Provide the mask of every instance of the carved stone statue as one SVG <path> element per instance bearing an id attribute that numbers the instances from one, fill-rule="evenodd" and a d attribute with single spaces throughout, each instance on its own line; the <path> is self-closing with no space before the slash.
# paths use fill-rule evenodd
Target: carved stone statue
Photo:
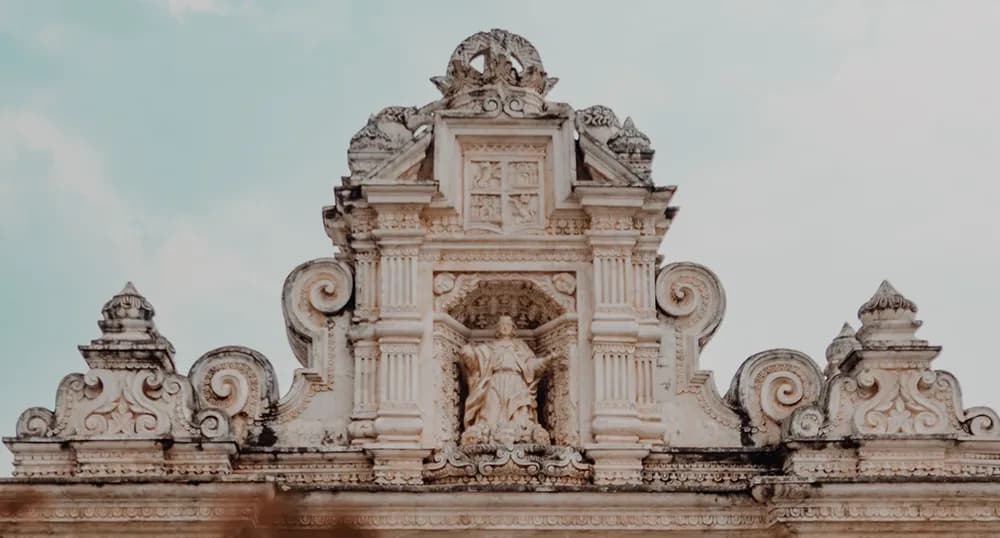
<path id="1" fill-rule="evenodd" d="M 462 445 L 487 444 L 511 445 L 518 443 L 550 444 L 550 434 L 538 423 L 537 402 L 537 387 L 552 356 L 537 357 L 524 341 L 514 337 L 515 326 L 511 316 L 500 316 L 497 323 L 495 341 L 472 346 L 468 344 L 460 349 L 461 366 L 469 387 L 469 392 L 465 402 L 464 424 L 465 430 L 461 438 Z"/>

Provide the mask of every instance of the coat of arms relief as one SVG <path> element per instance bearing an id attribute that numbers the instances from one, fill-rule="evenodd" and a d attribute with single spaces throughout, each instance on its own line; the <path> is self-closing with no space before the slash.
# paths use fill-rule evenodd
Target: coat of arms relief
<path id="1" fill-rule="evenodd" d="M 463 145 L 464 158 L 463 163 L 465 182 L 465 223 L 467 229 L 509 233 L 518 232 L 543 232 L 545 227 L 544 171 L 546 148 L 544 143 L 530 143 L 478 142 Z"/>

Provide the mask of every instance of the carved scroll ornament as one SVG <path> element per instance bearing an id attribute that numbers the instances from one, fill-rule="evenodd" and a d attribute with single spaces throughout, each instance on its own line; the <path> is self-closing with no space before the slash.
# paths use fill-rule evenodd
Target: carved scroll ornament
<path id="1" fill-rule="evenodd" d="M 725 308 L 725 295 L 717 277 L 706 267 L 688 262 L 679 262 L 667 265 L 658 273 L 655 288 L 657 306 L 668 316 L 675 319 L 678 327 L 683 331 L 697 334 L 699 345 L 704 346 L 721 323 Z"/>
<path id="2" fill-rule="evenodd" d="M 781 425 L 798 408 L 807 406 L 817 401 L 823 386 L 823 377 L 814 361 L 801 352 L 785 349 L 776 349 L 762 352 L 750 357 L 740 367 L 726 396 L 727 402 L 739 411 L 745 419 L 743 427 L 745 433 L 750 435 L 757 445 L 775 444 L 781 441 Z"/>
<path id="3" fill-rule="evenodd" d="M 263 355 L 250 349 L 236 346 L 229 346 L 210 351 L 197 360 L 189 372 L 188 378 L 195 389 L 195 395 L 199 408 L 217 408 L 230 419 L 236 440 L 246 440 L 248 435 L 258 433 L 265 414 L 273 411 L 278 401 L 278 389 L 276 377 L 272 366 Z"/>
<path id="4" fill-rule="evenodd" d="M 291 272 L 285 282 L 282 295 L 283 313 L 285 318 L 289 342 L 295 355 L 303 366 L 311 367 L 311 354 L 310 347 L 318 335 L 326 331 L 328 320 L 334 317 L 346 308 L 353 295 L 354 284 L 352 269 L 345 263 L 333 258 L 322 258 L 303 263 Z"/>

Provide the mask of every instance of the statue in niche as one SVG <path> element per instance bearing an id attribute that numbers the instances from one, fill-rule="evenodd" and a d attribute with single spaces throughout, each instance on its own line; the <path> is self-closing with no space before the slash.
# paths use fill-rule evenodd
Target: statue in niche
<path id="1" fill-rule="evenodd" d="M 549 433 L 538 421 L 537 387 L 553 356 L 537 357 L 523 340 L 514 337 L 515 325 L 511 317 L 504 315 L 497 320 L 495 341 L 476 345 L 464 345 L 460 351 L 460 363 L 469 388 L 464 409 L 464 431 L 461 437 L 461 445 L 493 444 L 510 445 L 519 443 L 550 444 Z"/>

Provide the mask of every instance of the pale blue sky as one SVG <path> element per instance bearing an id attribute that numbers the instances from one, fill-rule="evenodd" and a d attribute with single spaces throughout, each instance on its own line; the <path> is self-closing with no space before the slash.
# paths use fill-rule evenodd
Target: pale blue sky
<path id="1" fill-rule="evenodd" d="M 438 97 L 427 77 L 443 73 L 450 51 L 468 34 L 498 26 L 524 35 L 538 47 L 549 73 L 562 79 L 550 97 L 580 108 L 600 102 L 634 118 L 658 149 L 653 174 L 659 184 L 677 184 L 681 210 L 662 250 L 668 259 L 704 262 L 721 276 L 730 304 L 724 323 L 703 357 L 703 366 L 714 369 L 722 392 L 742 359 L 767 347 L 798 347 L 823 364 L 825 346 L 886 277 L 920 306 L 924 337 L 946 348 L 936 365 L 959 375 L 968 404 L 1000 405 L 994 387 L 1000 374 L 993 340 L 1000 297 L 1000 223 L 992 213 L 1000 200 L 1000 83 L 996 55 L 1000 47 L 1000 2 L 626 2 L 267 2 L 215 0 L 0 1 L 0 336 L 4 380 L 0 397 L 0 431 L 9 436 L 22 408 L 51 405 L 61 376 L 86 368 L 74 347 L 96 336 L 100 306 L 130 278 L 157 308 L 159 328 L 178 347 L 177 366 L 184 373 L 202 352 L 235 343 L 259 349 L 274 363 L 284 392 L 295 364 L 285 341 L 279 298 L 283 278 L 299 262 L 332 253 L 319 218 L 346 166 L 346 142 L 371 113 L 387 105 L 424 103 Z M 0 469 L 9 470 L 9 454 L 1 450 Z"/>

